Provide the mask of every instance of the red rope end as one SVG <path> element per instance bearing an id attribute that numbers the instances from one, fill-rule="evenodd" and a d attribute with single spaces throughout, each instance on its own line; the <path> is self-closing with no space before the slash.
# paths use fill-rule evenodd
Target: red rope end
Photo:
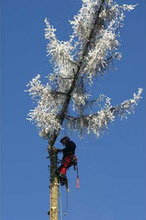
<path id="1" fill-rule="evenodd" d="M 78 190 L 80 188 L 80 184 L 79 177 L 77 177 L 77 179 L 76 186 Z"/>

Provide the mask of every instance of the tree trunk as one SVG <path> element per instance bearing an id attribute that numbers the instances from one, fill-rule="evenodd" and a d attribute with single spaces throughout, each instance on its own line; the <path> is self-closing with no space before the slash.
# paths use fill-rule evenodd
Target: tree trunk
<path id="1" fill-rule="evenodd" d="M 52 135 L 52 137 L 49 141 L 48 154 L 49 152 L 50 160 L 50 209 L 49 213 L 50 217 L 50 220 L 58 220 L 58 179 L 55 173 L 55 172 L 57 168 L 57 154 L 55 146 L 54 148 L 53 146 L 59 134 L 60 130 L 60 128 L 58 131 L 54 130 L 54 135 Z M 78 79 L 78 77 L 82 68 L 83 61 L 85 57 L 88 52 L 88 47 L 90 46 L 90 42 L 94 34 L 94 32 L 95 26 L 99 26 L 98 29 L 100 28 L 100 24 L 101 20 L 99 19 L 99 15 L 102 9 L 102 5 L 103 5 L 105 0 L 101 0 L 100 6 L 96 14 L 96 17 L 95 22 L 93 26 L 93 28 L 90 33 L 89 40 L 83 50 L 82 58 L 79 62 L 79 66 L 78 64 L 77 67 L 76 73 L 74 69 L 73 70 L 74 74 L 74 78 L 72 82 L 71 86 L 69 90 L 65 101 L 62 107 L 62 109 L 59 116 L 60 125 L 62 125 L 63 122 L 67 112 L 71 97 L 71 93 L 73 92 L 75 86 Z"/>
<path id="2" fill-rule="evenodd" d="M 55 173 L 55 172 L 57 168 L 57 155 L 56 148 L 52 147 L 50 148 L 49 146 L 48 150 L 50 158 L 50 210 L 48 214 L 50 215 L 50 220 L 58 220 L 58 179 Z"/>

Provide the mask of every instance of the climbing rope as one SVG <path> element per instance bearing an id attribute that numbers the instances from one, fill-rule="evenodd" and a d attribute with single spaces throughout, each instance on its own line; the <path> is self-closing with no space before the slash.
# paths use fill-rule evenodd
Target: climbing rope
<path id="1" fill-rule="evenodd" d="M 80 186 L 79 175 L 78 164 L 77 162 L 77 169 L 76 167 L 77 171 L 77 179 L 76 186 L 79 190 Z"/>
<path id="2" fill-rule="evenodd" d="M 69 188 L 66 188 L 66 207 L 64 213 L 65 217 L 67 215 L 68 205 L 68 196 Z"/>
<path id="3" fill-rule="evenodd" d="M 60 220 L 63 220 L 63 215 L 66 216 L 67 215 L 68 205 L 68 196 L 69 188 L 66 188 L 66 205 L 64 213 L 63 214 L 63 210 L 62 206 L 63 208 L 62 203 L 61 189 L 60 183 L 59 185 L 59 196 L 60 200 L 59 201 L 59 207 L 60 205 L 59 209 L 60 215 Z"/>

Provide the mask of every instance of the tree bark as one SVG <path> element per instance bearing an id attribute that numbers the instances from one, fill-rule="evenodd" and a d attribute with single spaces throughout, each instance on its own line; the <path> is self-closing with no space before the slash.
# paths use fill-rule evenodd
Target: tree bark
<path id="1" fill-rule="evenodd" d="M 48 150 L 48 151 L 50 159 L 50 210 L 48 214 L 50 215 L 50 220 L 58 220 L 58 179 L 55 173 L 55 172 L 57 168 L 57 155 L 56 148 L 51 146 L 51 148 L 49 145 Z"/>

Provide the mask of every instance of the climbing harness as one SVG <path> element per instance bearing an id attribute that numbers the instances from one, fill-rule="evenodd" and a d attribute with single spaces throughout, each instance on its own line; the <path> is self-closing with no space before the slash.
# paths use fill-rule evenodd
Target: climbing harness
<path id="1" fill-rule="evenodd" d="M 66 175 L 67 174 L 63 175 L 58 172 L 60 171 L 59 168 L 56 172 L 58 176 L 59 180 L 59 186 L 60 202 L 60 212 L 61 220 L 63 219 L 63 215 L 65 216 L 67 215 L 68 207 L 68 191 L 69 193 L 68 180 Z M 78 190 L 80 187 L 79 178 L 79 174 L 78 163 L 77 158 L 74 154 L 72 157 L 71 155 L 71 158 L 69 166 L 66 166 L 66 167 L 62 164 L 63 165 L 59 167 L 63 167 L 63 166 L 67 169 L 69 169 L 72 165 L 75 171 L 76 169 L 77 175 L 76 186 Z M 62 206 L 61 191 L 61 186 L 62 186 L 65 185 L 66 189 L 66 206 L 64 212 L 62 210 Z M 62 163 L 62 160 L 58 160 L 58 164 Z"/>
<path id="2" fill-rule="evenodd" d="M 75 168 L 73 169 L 77 171 L 77 180 L 76 185 L 79 190 L 80 186 L 79 181 L 79 176 L 78 163 L 77 158 L 74 154 L 73 156 L 67 157 L 62 160 L 58 160 L 58 164 L 61 163 L 61 166 L 56 170 L 56 174 L 57 174 L 59 178 L 59 181 L 63 187 L 63 185 L 67 186 L 65 187 L 68 188 L 68 180 L 66 176 L 66 170 L 70 168 L 72 166 Z"/>

